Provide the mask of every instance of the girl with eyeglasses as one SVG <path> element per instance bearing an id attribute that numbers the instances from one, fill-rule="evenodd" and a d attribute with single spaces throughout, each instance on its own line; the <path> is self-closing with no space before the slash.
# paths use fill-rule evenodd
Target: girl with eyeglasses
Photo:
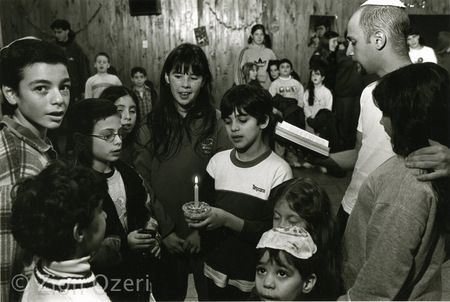
<path id="1" fill-rule="evenodd" d="M 103 208 L 107 215 L 105 237 L 98 252 L 91 259 L 92 270 L 101 278 L 97 278 L 113 301 L 152 301 L 151 286 L 142 286 L 150 283 L 150 268 L 155 259 L 160 255 L 160 237 L 158 233 L 154 236 L 139 232 L 149 222 L 157 226 L 157 222 L 153 217 L 153 201 L 143 184 L 143 180 L 133 168 L 119 159 L 121 153 L 122 145 L 126 132 L 121 123 L 121 114 L 114 103 L 105 99 L 85 99 L 74 104 L 68 111 L 68 119 L 70 127 L 74 133 L 76 156 L 78 162 L 95 170 L 107 180 L 109 196 L 103 200 Z M 132 291 L 126 280 L 133 280 Z M 121 280 L 117 284 L 114 280 Z"/>

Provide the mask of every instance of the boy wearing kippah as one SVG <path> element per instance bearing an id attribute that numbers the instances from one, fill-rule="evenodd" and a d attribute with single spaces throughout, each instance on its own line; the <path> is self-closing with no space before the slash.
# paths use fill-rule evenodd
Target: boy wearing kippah
<path id="1" fill-rule="evenodd" d="M 313 290 L 316 282 L 318 266 L 315 265 L 316 259 L 314 258 L 317 248 L 312 238 L 308 232 L 302 228 L 297 226 L 291 226 L 285 227 L 281 226 L 265 232 L 261 238 L 257 246 L 258 252 L 258 261 L 256 269 L 256 276 L 255 281 L 257 298 L 260 300 L 281 301 L 297 301 L 307 299 L 307 295 Z"/>

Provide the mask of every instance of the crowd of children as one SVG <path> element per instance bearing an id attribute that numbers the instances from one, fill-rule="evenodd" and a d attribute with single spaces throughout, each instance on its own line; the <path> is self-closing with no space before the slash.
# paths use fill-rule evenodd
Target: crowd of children
<path id="1" fill-rule="evenodd" d="M 403 4 L 396 0 L 388 6 L 369 0 L 352 15 L 348 25 L 349 52 L 366 70 L 379 73 L 380 80 L 368 86 L 362 95 L 361 116 L 355 150 L 347 151 L 347 162 L 359 162 L 351 181 L 363 180 L 350 186 L 357 194 L 350 208 L 341 208 L 337 216 L 333 213 L 328 193 L 310 178 L 294 177 L 290 166 L 307 166 L 311 151 L 274 137 L 276 123 L 281 119 L 328 139 L 333 152 L 342 151 L 333 114 L 333 93 L 325 84 L 334 67 L 312 64 L 308 84 L 304 89 L 289 59 L 276 60 L 268 44 L 264 26 L 259 24 L 252 27 L 250 46 L 243 51 L 239 65 L 239 81 L 223 95 L 218 111 L 212 103 L 212 76 L 206 54 L 199 46 L 187 43 L 177 46 L 168 54 L 160 74 L 160 89 L 158 97 L 143 67 L 134 67 L 131 71 L 132 88 L 123 87 L 117 76 L 107 73 L 110 63 L 107 53 L 100 53 L 94 58 L 97 74 L 87 80 L 84 98 L 69 105 L 71 82 L 67 57 L 59 46 L 31 37 L 16 40 L 0 50 L 0 83 L 4 100 L 2 107 L 4 115 L 0 124 L 0 190 L 2 227 L 0 234 L 1 274 L 0 301 L 182 301 L 186 298 L 189 274 L 193 274 L 199 301 L 286 300 L 440 300 L 441 289 L 441 265 L 446 257 L 445 236 L 450 230 L 449 176 L 450 172 L 450 83 L 448 71 L 434 63 L 410 64 L 406 42 L 408 24 Z M 59 159 L 46 133 L 60 126 L 65 116 L 75 150 Z M 336 33 L 325 32 L 326 59 L 331 65 L 337 43 Z M 376 18 L 390 19 L 395 27 L 373 32 L 360 28 L 360 19 L 368 22 L 367 28 L 381 21 Z M 205 211 L 193 214 L 183 211 L 182 206 L 191 201 L 208 203 Z M 324 160 L 314 160 L 326 170 L 342 158 L 337 153 Z M 370 150 L 384 151 L 372 165 L 361 161 Z M 366 44 L 366 35 L 378 36 L 377 42 Z M 403 37 L 405 41 L 386 39 L 389 35 Z M 17 276 L 24 276 L 23 287 L 18 286 Z M 374 173 L 358 176 L 364 168 Z M 383 59 L 391 59 L 388 72 Z"/>

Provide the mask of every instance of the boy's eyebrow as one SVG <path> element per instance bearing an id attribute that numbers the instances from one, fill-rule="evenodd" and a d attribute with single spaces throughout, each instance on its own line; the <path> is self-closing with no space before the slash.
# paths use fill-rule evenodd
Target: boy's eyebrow
<path id="1" fill-rule="evenodd" d="M 50 81 L 46 79 L 36 79 L 38 80 L 31 81 L 29 84 L 29 85 L 44 84 L 52 84 L 52 81 Z M 68 78 L 64 78 L 59 82 L 62 83 L 70 82 L 70 78 L 66 77 Z"/>

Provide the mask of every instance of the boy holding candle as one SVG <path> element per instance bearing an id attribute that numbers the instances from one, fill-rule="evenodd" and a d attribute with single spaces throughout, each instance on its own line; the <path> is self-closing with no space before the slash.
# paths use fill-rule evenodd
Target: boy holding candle
<path id="1" fill-rule="evenodd" d="M 208 163 L 207 172 L 202 184 L 201 199 L 211 204 L 211 210 L 206 213 L 192 217 L 186 216 L 186 220 L 191 228 L 206 230 L 204 234 L 205 267 L 204 272 L 208 282 L 208 294 L 210 300 L 247 300 L 254 285 L 256 260 L 255 259 L 255 248 L 262 234 L 272 227 L 273 204 L 268 200 L 271 189 L 281 183 L 292 178 L 292 172 L 288 164 L 268 148 L 263 141 L 263 136 L 273 130 L 272 119 L 273 100 L 270 94 L 265 90 L 247 85 L 238 85 L 231 88 L 224 96 L 220 108 L 228 135 L 234 145 L 233 149 L 217 153 Z"/>

